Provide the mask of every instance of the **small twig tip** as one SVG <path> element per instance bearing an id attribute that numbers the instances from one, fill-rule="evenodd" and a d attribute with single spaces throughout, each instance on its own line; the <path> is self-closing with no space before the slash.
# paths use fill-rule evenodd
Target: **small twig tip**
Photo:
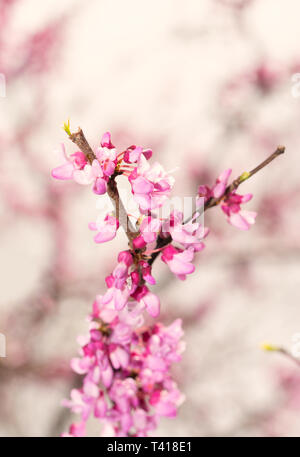
<path id="1" fill-rule="evenodd" d="M 284 153 L 286 148 L 284 147 L 286 146 L 281 145 L 280 144 L 277 148 L 278 153 L 283 154 Z"/>

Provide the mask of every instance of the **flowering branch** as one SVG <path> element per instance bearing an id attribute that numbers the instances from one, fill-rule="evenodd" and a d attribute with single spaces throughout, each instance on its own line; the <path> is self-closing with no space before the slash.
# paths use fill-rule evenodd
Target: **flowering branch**
<path id="1" fill-rule="evenodd" d="M 119 173 L 115 172 L 108 181 L 107 188 L 107 192 L 114 204 L 116 213 L 116 217 L 119 221 L 121 225 L 124 228 L 130 243 L 137 233 L 133 226 L 128 216 L 125 208 L 119 194 L 115 180 L 115 179 L 118 174 Z M 97 158 L 85 137 L 85 135 L 80 127 L 77 132 L 71 134 L 69 122 L 68 124 L 65 124 L 64 128 L 69 137 L 70 140 L 77 145 L 84 154 L 88 162 L 91 166 L 93 162 Z"/>
<path id="2" fill-rule="evenodd" d="M 88 224 L 91 230 L 98 232 L 94 238 L 96 244 L 108 241 L 115 237 L 120 224 L 124 227 L 128 237 L 130 250 L 119 252 L 118 262 L 111 274 L 105 278 L 107 289 L 104 295 L 96 297 L 90 319 L 89 335 L 81 339 L 80 357 L 72 360 L 71 364 L 74 371 L 84 376 L 82 387 L 71 391 L 71 400 L 64 400 L 64 405 L 80 415 L 82 421 L 71 425 L 67 436 L 85 436 L 86 422 L 91 415 L 100 419 L 103 426 L 102 436 L 145 436 L 157 426 L 158 419 L 163 416 L 174 417 L 184 398 L 173 379 L 170 370 L 173 363 L 179 361 L 185 346 L 181 339 L 183 334 L 181 318 L 166 327 L 161 322 L 145 327 L 143 313 L 145 309 L 154 319 L 160 315 L 160 301 L 158 296 L 150 291 L 146 284 L 155 285 L 157 280 L 152 276 L 151 266 L 158 254 L 162 252 L 161 259 L 180 280 L 185 280 L 187 275 L 196 271 L 192 262 L 195 254 L 204 249 L 203 239 L 210 232 L 197 221 L 199 213 L 195 212 L 189 221 L 184 221 L 182 212 L 174 210 L 166 218 L 160 219 L 158 211 L 169 198 L 174 181 L 159 163 L 148 164 L 153 151 L 132 145 L 118 155 L 108 132 L 104 134 L 98 148 L 92 151 L 81 129 L 72 135 L 69 124 L 64 125 L 68 136 L 81 149 L 68 157 L 62 147 L 63 164 L 52 170 L 52 176 L 59 179 L 72 179 L 81 185 L 93 184 L 93 192 L 99 195 L 107 193 L 116 206 L 116 218 L 108 213 L 102 222 Z M 285 150 L 280 146 L 270 157 L 252 171 L 244 173 L 228 185 L 231 169 L 225 170 L 211 187 L 201 185 L 198 190 L 197 207 L 204 202 L 203 210 L 219 205 L 230 224 L 242 230 L 248 230 L 255 221 L 256 213 L 242 209 L 241 205 L 252 199 L 252 194 L 240 195 L 235 192 L 240 184 L 264 167 Z M 129 217 L 120 199 L 115 179 L 119 174 L 127 177 L 140 214 L 137 220 L 137 232 L 130 224 Z"/>
<path id="3" fill-rule="evenodd" d="M 216 197 L 212 196 L 208 198 L 204 205 L 203 211 L 205 211 L 220 204 L 220 203 L 226 199 L 231 193 L 236 191 L 240 184 L 247 180 L 259 171 L 271 163 L 272 161 L 285 152 L 285 146 L 278 146 L 276 150 L 265 160 L 252 170 L 249 172 L 245 172 L 235 179 L 231 184 L 227 186 L 224 192 L 221 196 Z M 151 258 L 148 262 L 151 266 L 159 254 L 162 248 L 168 245 L 172 242 L 172 236 L 164 237 L 159 236 L 157 240 L 156 251 L 151 256 Z M 192 219 L 194 215 L 192 215 L 184 222 L 187 223 Z"/>
<path id="4" fill-rule="evenodd" d="M 211 198 L 206 202 L 204 207 L 204 211 L 215 206 L 221 204 L 219 203 L 227 197 L 227 196 L 238 188 L 240 184 L 247 180 L 259 171 L 271 163 L 272 161 L 285 152 L 285 146 L 278 146 L 276 150 L 266 159 L 255 168 L 249 172 L 245 172 L 237 178 L 228 186 L 226 188 L 224 195 L 218 198 Z"/>

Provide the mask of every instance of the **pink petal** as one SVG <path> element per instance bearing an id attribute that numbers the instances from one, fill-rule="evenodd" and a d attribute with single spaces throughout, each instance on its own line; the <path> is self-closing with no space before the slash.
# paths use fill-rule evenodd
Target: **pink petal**
<path id="1" fill-rule="evenodd" d="M 222 182 L 219 183 L 214 186 L 213 191 L 213 195 L 216 199 L 217 198 L 221 197 L 224 193 L 226 188 L 226 184 Z"/>
<path id="2" fill-rule="evenodd" d="M 87 396 L 97 398 L 99 394 L 99 389 L 96 384 L 88 380 L 84 382 L 83 390 L 84 392 Z"/>
<path id="3" fill-rule="evenodd" d="M 68 162 L 58 167 L 54 168 L 51 172 L 52 177 L 57 179 L 64 180 L 69 180 L 73 178 L 74 168 L 74 166 L 72 162 Z"/>
<path id="4" fill-rule="evenodd" d="M 110 226 L 103 227 L 99 233 L 94 237 L 94 241 L 97 243 L 101 243 L 109 241 L 115 238 L 116 234 L 116 229 L 113 229 L 112 226 L 108 225 Z"/>
<path id="5" fill-rule="evenodd" d="M 141 176 L 138 177 L 138 178 L 133 181 L 132 182 L 132 188 L 134 193 L 141 194 L 146 194 L 151 193 L 154 187 L 153 184 Z"/>
<path id="6" fill-rule="evenodd" d="M 105 416 L 107 410 L 107 406 L 106 401 L 102 392 L 101 393 L 99 397 L 96 402 L 94 411 L 95 417 L 100 418 Z"/>
<path id="7" fill-rule="evenodd" d="M 104 386 L 108 388 L 111 385 L 113 377 L 113 372 L 112 368 L 110 364 L 109 363 L 106 370 L 102 372 L 102 379 Z"/>
<path id="8" fill-rule="evenodd" d="M 95 222 L 91 222 L 88 224 L 88 228 L 93 231 L 97 231 L 98 230 L 97 228 L 97 224 Z"/>
<path id="9" fill-rule="evenodd" d="M 157 414 L 161 416 L 170 417 L 175 417 L 177 413 L 177 410 L 175 405 L 171 402 L 160 402 L 155 406 L 156 414 Z"/>
<path id="10" fill-rule="evenodd" d="M 154 294 L 150 292 L 148 292 L 143 298 L 142 300 L 146 306 L 146 308 L 148 312 L 152 317 L 156 317 L 159 315 L 160 311 L 160 301 L 157 295 Z"/>
<path id="11" fill-rule="evenodd" d="M 250 226 L 250 225 L 244 217 L 239 213 L 234 213 L 229 216 L 228 220 L 230 224 L 241 230 L 248 230 Z"/>
<path id="12" fill-rule="evenodd" d="M 98 195 L 102 195 L 106 193 L 107 185 L 106 181 L 105 180 L 101 178 L 97 178 L 95 181 L 95 183 L 93 189 L 94 193 Z"/>
<path id="13" fill-rule="evenodd" d="M 232 171 L 232 169 L 227 169 L 223 172 L 222 172 L 218 178 L 218 181 L 221 182 L 222 182 L 227 185 L 227 183 Z"/>
<path id="14" fill-rule="evenodd" d="M 194 265 L 190 263 L 184 262 L 174 256 L 172 260 L 168 262 L 168 264 L 172 272 L 177 275 L 184 275 L 193 273 L 195 271 L 195 267 Z"/>
<path id="15" fill-rule="evenodd" d="M 73 173 L 73 178 L 76 183 L 83 185 L 87 185 L 93 182 L 95 178 L 93 177 L 92 173 L 92 169 L 91 165 L 87 165 L 81 170 L 75 170 Z"/>
<path id="16" fill-rule="evenodd" d="M 167 367 L 167 365 L 165 361 L 160 357 L 156 357 L 151 355 L 147 357 L 147 364 L 148 366 L 151 370 L 166 371 Z"/>

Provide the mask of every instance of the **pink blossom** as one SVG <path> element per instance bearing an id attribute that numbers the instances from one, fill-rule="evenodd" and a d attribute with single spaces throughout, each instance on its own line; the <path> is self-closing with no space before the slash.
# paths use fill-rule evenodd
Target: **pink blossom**
<path id="1" fill-rule="evenodd" d="M 231 169 L 227 169 L 222 173 L 221 174 L 216 181 L 216 183 L 213 187 L 212 190 L 212 194 L 214 198 L 220 198 L 225 192 L 228 182 L 228 180 L 230 176 L 232 171 Z"/>
<path id="2" fill-rule="evenodd" d="M 144 156 L 148 161 L 151 158 L 152 154 L 152 150 L 150 149 L 144 149 L 140 147 L 134 145 L 127 148 L 127 149 L 124 154 L 124 161 L 128 163 L 136 163 L 140 161 L 141 155 L 142 153 Z"/>
<path id="3" fill-rule="evenodd" d="M 118 259 L 119 262 L 115 268 L 112 274 L 106 278 L 106 281 L 108 286 L 108 290 L 102 298 L 102 302 L 106 304 L 113 303 L 115 307 L 115 309 L 119 310 L 123 309 L 127 302 L 130 296 L 131 288 L 128 281 L 129 279 L 129 267 L 133 264 L 132 256 L 129 251 L 124 251 L 119 254 Z"/>
<path id="4" fill-rule="evenodd" d="M 129 180 L 131 184 L 134 198 L 142 211 L 152 210 L 161 207 L 169 197 L 171 189 L 174 183 L 174 178 L 167 174 L 159 163 L 155 163 L 150 166 L 144 155 L 141 155 L 140 160 L 138 165 L 130 175 Z"/>
<path id="5" fill-rule="evenodd" d="M 61 148 L 59 151 L 63 164 L 53 169 L 51 173 L 52 177 L 62 180 L 69 180 L 73 179 L 73 175 L 76 170 L 82 170 L 87 163 L 85 156 L 80 150 L 76 152 L 69 157 L 66 154 L 65 148 L 64 144 L 61 144 Z"/>
<path id="6" fill-rule="evenodd" d="M 157 218 L 155 218 L 151 216 L 146 216 L 142 221 L 139 227 L 140 232 L 142 237 L 145 242 L 146 243 L 150 243 L 155 241 L 159 232 L 161 228 L 161 221 Z"/>
<path id="7" fill-rule="evenodd" d="M 98 231 L 97 235 L 93 238 L 96 243 L 101 243 L 112 240 L 116 235 L 117 231 L 119 227 L 119 222 L 114 216 L 107 214 L 103 221 L 98 223 L 93 222 L 89 224 L 89 228 L 94 231 Z"/>
<path id="8" fill-rule="evenodd" d="M 89 318 L 89 333 L 78 340 L 80 347 L 79 356 L 71 360 L 71 368 L 83 377 L 82 386 L 71 391 L 70 399 L 64 400 L 64 405 L 80 416 L 80 422 L 71 424 L 70 431 L 63 436 L 84 436 L 87 419 L 93 416 L 102 424 L 101 436 L 146 436 L 156 427 L 160 417 L 174 417 L 184 398 L 170 374 L 171 366 L 180 360 L 185 347 L 181 320 L 177 319 L 167 327 L 157 321 L 154 325 L 145 325 L 144 310 L 154 319 L 160 314 L 160 299 L 146 284 L 155 285 L 156 280 L 152 274 L 152 254 L 161 253 L 161 259 L 178 278 L 183 280 L 196 269 L 192 262 L 195 254 L 204 248 L 203 240 L 209 231 L 198 222 L 200 197 L 207 203 L 212 199 L 220 205 L 229 223 L 243 230 L 248 229 L 254 222 L 256 213 L 241 209 L 241 205 L 249 201 L 253 195 L 239 195 L 228 186 L 231 169 L 222 172 L 212 187 L 199 186 L 197 206 L 198 210 L 185 224 L 182 211 L 173 211 L 167 218 L 161 219 L 152 210 L 160 208 L 169 197 L 174 181 L 159 163 L 148 164 L 153 151 L 133 145 L 118 154 L 111 140 L 110 132 L 106 132 L 95 152 L 95 158 L 90 165 L 80 151 L 67 157 L 62 146 L 63 164 L 51 173 L 57 179 L 72 179 L 81 184 L 93 184 L 93 191 L 97 194 L 105 194 L 107 185 L 116 184 L 114 180 L 117 175 L 122 174 L 127 177 L 140 213 L 136 224 L 137 232 L 128 233 L 129 249 L 119 253 L 117 262 L 112 272 L 105 278 L 107 289 L 104 294 L 96 297 Z M 97 233 L 94 238 L 96 244 L 114 239 L 120 224 L 114 215 L 107 214 L 103 221 L 89 223 L 89 228 Z"/>
<path id="9" fill-rule="evenodd" d="M 81 437 L 85 436 L 86 432 L 85 423 L 83 420 L 83 422 L 70 424 L 72 425 L 70 427 L 68 433 L 64 433 L 63 432 L 62 437 Z"/>
<path id="10" fill-rule="evenodd" d="M 125 436 L 129 434 L 137 436 L 145 436 L 156 427 L 159 417 L 163 416 L 174 417 L 177 413 L 177 409 L 184 399 L 171 376 L 170 369 L 173 362 L 180 360 L 184 346 L 180 340 L 183 334 L 180 320 L 173 322 L 169 327 L 159 324 L 146 328 L 139 328 L 135 319 L 129 319 L 129 314 L 136 312 L 138 316 L 143 310 L 133 301 L 131 311 L 118 313 L 112 321 L 110 314 L 107 322 L 104 318 L 105 312 L 109 306 L 98 296 L 93 306 L 93 312 L 90 317 L 90 338 L 83 340 L 83 345 L 80 351 L 81 358 L 72 364 L 73 369 L 84 372 L 83 387 L 79 389 L 72 389 L 70 400 L 64 400 L 63 404 L 80 416 L 80 422 L 72 424 L 68 433 L 62 436 L 85 436 L 85 425 L 91 415 L 101 421 L 103 425 L 101 436 Z M 118 261 L 131 263 L 125 250 L 120 257 Z M 147 296 L 149 291 L 139 291 L 139 295 Z M 132 324 L 132 329 L 128 329 L 130 320 Z"/>
<path id="11" fill-rule="evenodd" d="M 111 142 L 110 132 L 108 132 L 103 135 L 100 147 L 97 148 L 95 152 L 96 159 L 91 164 L 87 162 L 85 155 L 80 150 L 67 157 L 64 146 L 62 143 L 60 153 L 63 164 L 52 170 L 52 176 L 57 179 L 67 180 L 72 179 L 79 184 L 88 185 L 94 183 L 93 189 L 95 193 L 100 195 L 105 193 L 108 179 L 114 173 L 117 162 L 117 152 Z"/>
<path id="12" fill-rule="evenodd" d="M 156 280 L 155 279 L 152 275 L 151 270 L 152 270 L 150 265 L 145 261 L 140 261 L 139 264 L 141 268 L 141 271 L 142 277 L 148 284 L 152 285 L 156 284 Z"/>
<path id="13" fill-rule="evenodd" d="M 221 207 L 223 211 L 227 217 L 227 221 L 232 225 L 242 230 L 248 230 L 252 224 L 254 224 L 257 213 L 255 212 L 245 210 L 241 210 L 241 204 L 245 203 L 252 199 L 252 194 L 239 195 L 234 192 L 232 192 L 224 201 Z"/>
<path id="14" fill-rule="evenodd" d="M 226 193 L 226 189 L 228 185 L 228 181 L 231 173 L 231 169 L 227 169 L 220 175 L 216 181 L 216 183 L 211 189 L 207 186 L 199 185 L 198 192 L 198 196 L 203 197 L 205 203 L 212 198 L 214 198 L 222 200 L 221 208 L 227 217 L 227 221 L 232 225 L 242 230 L 248 230 L 251 225 L 255 223 L 256 213 L 254 212 L 241 209 L 241 204 L 246 203 L 252 198 L 252 194 L 241 195 L 237 194 L 235 190 Z"/>
<path id="15" fill-rule="evenodd" d="M 74 170 L 73 174 L 73 178 L 76 183 L 83 185 L 88 185 L 95 181 L 96 178 L 101 177 L 102 177 L 103 174 L 100 166 L 97 160 L 94 160 L 92 164 L 93 165 L 87 164 L 81 169 Z"/>
<path id="16" fill-rule="evenodd" d="M 186 275 L 195 272 L 195 266 L 191 262 L 194 256 L 194 251 L 191 247 L 183 251 L 178 249 L 171 245 L 163 249 L 163 252 L 161 258 L 169 267 L 172 272 L 180 279 L 182 280 L 186 279 Z"/>
<path id="17" fill-rule="evenodd" d="M 142 305 L 149 313 L 152 317 L 156 317 L 159 315 L 160 309 L 160 301 L 157 295 L 156 295 L 149 291 L 148 287 L 144 285 L 143 286 L 139 286 L 132 295 L 132 297 L 142 304 Z"/>
<path id="18" fill-rule="evenodd" d="M 139 235 L 133 241 L 133 245 L 135 249 L 140 249 L 144 248 L 148 244 L 153 243 L 157 238 L 162 226 L 161 221 L 157 218 L 153 216 L 145 216 L 139 226 Z"/>
<path id="19" fill-rule="evenodd" d="M 232 171 L 231 169 L 227 169 L 219 175 L 214 186 L 211 188 L 205 185 L 200 185 L 198 189 L 198 195 L 204 198 L 204 201 L 207 202 L 210 198 L 214 197 L 215 198 L 219 198 L 223 195 L 224 195 L 228 182 L 228 180 L 230 176 Z"/>
<path id="20" fill-rule="evenodd" d="M 194 221 L 198 215 L 197 212 L 194 217 L 190 222 L 184 223 L 183 218 L 183 213 L 178 211 L 173 211 L 170 216 L 170 220 L 163 224 L 163 231 L 164 233 L 168 231 L 172 237 L 173 241 L 181 244 L 184 248 L 193 247 L 197 252 L 205 248 L 204 244 L 201 240 L 208 235 L 209 230 L 205 228 L 199 223 Z"/>
<path id="21" fill-rule="evenodd" d="M 111 142 L 111 136 L 109 132 L 106 132 L 103 136 L 101 142 L 100 147 L 97 148 L 95 154 L 101 165 L 103 172 L 106 177 L 110 177 L 114 173 L 117 161 L 117 152 L 115 148 Z"/>

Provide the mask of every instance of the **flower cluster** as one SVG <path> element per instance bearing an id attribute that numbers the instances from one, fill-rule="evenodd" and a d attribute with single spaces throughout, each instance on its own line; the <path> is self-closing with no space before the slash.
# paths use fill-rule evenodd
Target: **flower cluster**
<path id="1" fill-rule="evenodd" d="M 78 143 L 85 152 L 78 151 L 68 157 L 63 145 L 61 149 L 63 163 L 52 171 L 52 176 L 59 179 L 71 179 L 80 184 L 92 184 L 94 192 L 99 195 L 106 193 L 116 202 L 116 214 L 107 214 L 103 221 L 90 223 L 89 228 L 96 233 L 94 239 L 97 244 L 114 239 L 122 218 L 129 219 L 129 214 L 118 215 L 121 205 L 115 179 L 120 174 L 129 180 L 133 197 L 138 207 L 139 214 L 133 231 L 125 228 L 129 241 L 129 249 L 119 253 L 117 263 L 111 274 L 106 277 L 107 289 L 103 296 L 98 296 L 93 306 L 93 311 L 90 317 L 90 331 L 86 338 L 80 339 L 81 358 L 72 359 L 72 367 L 75 372 L 84 375 L 82 388 L 72 390 L 70 400 L 65 400 L 64 405 L 80 415 L 80 422 L 72 424 L 66 436 L 83 436 L 86 432 L 86 422 L 91 415 L 102 421 L 102 436 L 145 436 L 154 429 L 160 416 L 174 417 L 183 398 L 170 374 L 171 364 L 180 360 L 184 345 L 180 340 L 183 334 L 179 318 L 168 327 L 158 323 L 144 328 L 143 310 L 155 319 L 160 313 L 160 299 L 147 287 L 157 284 L 151 270 L 153 255 L 161 254 L 161 259 L 175 276 L 182 280 L 195 271 L 194 255 L 205 248 L 203 241 L 210 231 L 198 222 L 201 209 L 199 203 L 204 201 L 204 206 L 212 201 L 220 205 L 228 220 L 233 225 L 245 231 L 254 222 L 256 213 L 241 210 L 241 205 L 251 199 L 252 195 L 239 195 L 227 183 L 232 170 L 227 170 L 221 174 L 212 188 L 200 185 L 196 205 L 196 211 L 188 221 L 184 221 L 183 212 L 176 210 L 171 211 L 167 218 L 160 218 L 159 210 L 169 198 L 174 180 L 159 163 L 149 164 L 152 150 L 133 145 L 118 154 L 112 143 L 110 134 L 106 133 L 102 138 L 100 146 L 93 151 L 82 136 Z M 64 128 L 72 140 L 76 143 L 67 123 Z"/>
<path id="2" fill-rule="evenodd" d="M 88 185 L 93 183 L 93 191 L 97 194 L 101 195 L 105 193 L 107 189 L 107 183 L 109 179 L 115 171 L 118 161 L 116 149 L 111 142 L 111 137 L 109 131 L 103 135 L 103 136 L 99 147 L 95 150 L 95 158 L 90 165 L 84 153 L 82 151 L 78 151 L 72 154 L 68 157 L 63 144 L 61 145 L 60 154 L 63 164 L 52 170 L 52 176 L 57 179 L 64 180 L 73 180 L 82 185 Z"/>
<path id="3" fill-rule="evenodd" d="M 155 280 L 151 274 L 151 267 L 143 260 L 138 261 L 140 262 L 134 264 L 133 259 L 133 255 L 128 251 L 123 251 L 119 253 L 118 259 L 118 263 L 112 273 L 112 274 L 106 277 L 106 282 L 108 289 L 103 298 L 104 303 L 113 305 L 116 310 L 122 310 L 129 301 L 133 299 L 139 302 L 141 309 L 146 309 L 152 317 L 156 317 L 159 315 L 160 307 L 160 302 L 158 297 L 149 290 L 145 283 L 155 284 Z"/>
<path id="4" fill-rule="evenodd" d="M 74 358 L 71 363 L 73 370 L 77 373 L 84 375 L 82 388 L 71 390 L 71 400 L 63 400 L 63 405 L 69 407 L 75 413 L 80 414 L 80 422 L 71 425 L 68 433 L 62 436 L 84 436 L 86 432 L 86 422 L 92 415 L 102 422 L 101 436 L 146 436 L 148 432 L 155 428 L 160 417 L 175 417 L 178 407 L 184 399 L 170 373 L 170 368 L 173 362 L 179 361 L 185 346 L 180 340 L 183 334 L 180 318 L 167 327 L 161 324 L 156 324 L 150 327 L 143 326 L 142 310 L 138 302 L 131 302 L 130 307 L 118 312 L 111 303 L 107 303 L 104 297 L 98 296 L 93 305 L 93 311 L 89 318 L 90 322 L 89 334 L 85 337 L 80 338 L 81 349 L 79 358 Z"/>

